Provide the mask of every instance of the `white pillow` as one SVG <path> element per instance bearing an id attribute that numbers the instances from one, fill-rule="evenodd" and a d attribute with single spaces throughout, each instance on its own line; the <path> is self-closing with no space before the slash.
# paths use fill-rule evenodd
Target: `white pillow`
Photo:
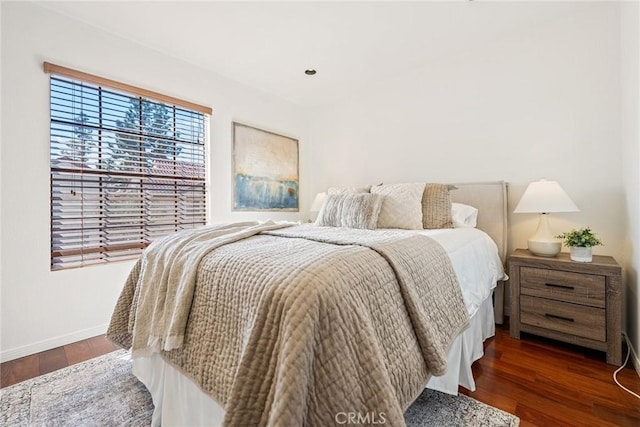
<path id="1" fill-rule="evenodd" d="M 475 228 L 477 224 L 478 209 L 472 206 L 464 204 L 453 202 L 451 209 L 453 223 L 455 228 Z"/>
<path id="2" fill-rule="evenodd" d="M 405 183 L 401 184 L 391 184 L 375 186 L 371 187 L 371 193 L 378 194 L 385 196 L 382 205 L 377 224 L 378 228 L 422 229 L 422 199 L 425 187 L 425 183 Z"/>

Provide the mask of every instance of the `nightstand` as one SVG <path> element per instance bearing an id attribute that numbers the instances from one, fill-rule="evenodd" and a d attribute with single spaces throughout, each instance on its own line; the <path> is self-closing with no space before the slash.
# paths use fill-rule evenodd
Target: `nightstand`
<path id="1" fill-rule="evenodd" d="M 607 363 L 620 366 L 622 361 L 621 320 L 621 281 L 622 269 L 612 257 L 594 255 L 591 263 L 572 262 L 568 253 L 560 253 L 557 257 L 549 258 L 536 256 L 523 249 L 516 249 L 509 258 L 510 294 L 510 336 L 519 339 L 521 331 L 574 344 L 606 352 Z"/>

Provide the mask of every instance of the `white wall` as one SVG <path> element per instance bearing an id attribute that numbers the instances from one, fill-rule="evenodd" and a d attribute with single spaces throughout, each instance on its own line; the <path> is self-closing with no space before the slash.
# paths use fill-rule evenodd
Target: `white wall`
<path id="1" fill-rule="evenodd" d="M 2 217 L 2 187 L 3 183 L 1 169 L 0 172 L 0 242 L 2 241 L 2 232 L 3 228 Z M 0 244 L 0 310 L 2 306 L 2 248 L 1 242 Z M 0 99 L 2 99 L 2 68 L 0 65 Z M 2 165 L 2 135 L 0 131 L 0 166 Z M 2 129 L 2 104 L 0 101 L 0 130 Z M 2 8 L 0 4 L 0 24 L 2 21 Z M 2 334 L 0 328 L 0 347 L 2 340 Z M 1 51 L 1 44 L 0 46 L 0 53 Z M 0 37 L 0 43 L 1 41 L 1 35 Z"/>
<path id="2" fill-rule="evenodd" d="M 1 235 L 0 244 L 1 258 L 1 359 L 6 360 L 103 333 L 109 320 L 111 312 L 132 263 L 128 262 L 64 271 L 50 272 L 49 263 L 49 80 L 42 70 L 42 61 L 48 61 L 213 107 L 211 130 L 210 208 L 213 221 L 225 221 L 245 218 L 306 219 L 308 197 L 301 198 L 301 214 L 260 215 L 231 212 L 231 121 L 236 120 L 300 139 L 301 189 L 305 191 L 308 151 L 306 114 L 299 107 L 133 43 L 32 4 L 1 2 L 2 90 L 2 152 L 0 177 Z"/>
<path id="3" fill-rule="evenodd" d="M 5 360 L 102 333 L 131 264 L 124 263 L 58 272 L 49 272 L 49 143 L 48 78 L 41 69 L 44 60 L 154 90 L 212 107 L 211 132 L 210 208 L 214 222 L 249 218 L 304 219 L 313 194 L 331 185 L 410 181 L 470 181 L 504 179 L 510 183 L 510 204 L 513 209 L 528 182 L 544 176 L 559 181 L 581 209 L 580 213 L 552 215 L 555 230 L 590 224 L 605 242 L 595 253 L 610 254 L 623 263 L 627 273 L 627 329 L 637 349 L 640 342 L 638 311 L 638 273 L 640 250 L 638 170 L 640 166 L 638 126 L 638 4 L 575 3 L 565 17 L 506 35 L 489 44 L 477 44 L 383 81 L 354 96 L 310 112 L 211 73 L 85 25 L 35 5 L 0 2 L 2 64 L 0 74 L 2 86 L 0 164 L 0 359 Z M 301 153 L 301 215 L 261 215 L 231 212 L 231 120 L 235 120 L 299 138 Z M 538 222 L 535 215 L 511 215 L 511 247 L 523 247 Z"/>
<path id="4" fill-rule="evenodd" d="M 595 248 L 594 253 L 611 255 L 621 262 L 626 233 L 621 164 L 620 107 L 620 55 L 619 4 L 578 2 L 567 9 L 567 15 L 548 21 L 539 21 L 535 27 L 521 28 L 485 44 L 476 44 L 387 79 L 339 102 L 313 111 L 311 127 L 312 189 L 314 193 L 332 185 L 359 185 L 413 181 L 455 182 L 503 179 L 510 183 L 509 204 L 512 211 L 529 182 L 544 177 L 558 181 L 580 208 L 582 212 L 551 215 L 552 226 L 558 232 L 589 224 L 607 245 Z M 535 214 L 510 214 L 510 248 L 526 247 L 526 238 L 534 233 L 538 220 Z"/>
<path id="5" fill-rule="evenodd" d="M 621 49 L 621 117 L 623 165 L 626 210 L 625 217 L 628 228 L 624 241 L 626 284 L 626 319 L 627 333 L 637 354 L 640 354 L 640 289 L 638 272 L 640 268 L 640 122 L 640 4 L 636 2 L 625 2 L 620 9 L 621 29 L 620 33 Z M 640 360 L 635 359 L 636 370 L 640 373 Z"/>

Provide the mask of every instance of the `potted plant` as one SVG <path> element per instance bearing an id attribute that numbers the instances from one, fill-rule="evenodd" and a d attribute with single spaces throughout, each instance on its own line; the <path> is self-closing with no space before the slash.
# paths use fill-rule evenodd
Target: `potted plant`
<path id="1" fill-rule="evenodd" d="M 585 228 L 575 229 L 556 236 L 556 237 L 564 240 L 564 245 L 570 248 L 570 256 L 573 261 L 582 262 L 592 262 L 592 246 L 604 245 L 603 244 L 589 227 L 583 227 Z"/>

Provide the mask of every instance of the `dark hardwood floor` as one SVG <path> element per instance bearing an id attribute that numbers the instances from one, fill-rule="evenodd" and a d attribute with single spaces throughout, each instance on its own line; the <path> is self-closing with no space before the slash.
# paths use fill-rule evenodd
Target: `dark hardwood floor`
<path id="1" fill-rule="evenodd" d="M 84 361 L 116 350 L 120 348 L 108 340 L 102 335 L 32 355 L 13 360 L 0 364 L 0 388 L 2 388 Z"/>
<path id="2" fill-rule="evenodd" d="M 619 388 L 613 380 L 612 375 L 616 367 L 606 364 L 606 357 L 603 353 L 526 334 L 519 340 L 510 338 L 508 325 L 496 326 L 496 336 L 485 343 L 485 356 L 472 365 L 477 388 L 473 393 L 460 387 L 460 392 L 478 400 L 516 415 L 521 418 L 521 426 L 640 426 L 640 400 Z M 618 374 L 618 380 L 629 389 L 640 395 L 640 379 L 630 363 Z M 625 345 L 623 356 L 627 353 Z"/>
<path id="3" fill-rule="evenodd" d="M 478 390 L 473 392 L 460 388 L 461 392 L 485 403 L 517 415 L 521 420 L 521 426 L 640 426 L 640 401 L 622 390 L 613 382 L 612 375 L 615 367 L 605 364 L 605 354 L 524 334 L 522 341 L 509 338 L 508 325 L 497 327 L 496 336 L 485 343 L 485 356 L 473 365 Z M 1 387 L 5 387 L 115 350 L 118 348 L 102 336 L 93 338 L 1 364 Z M 640 394 L 640 379 L 632 367 L 626 367 L 618 376 L 621 383 Z"/>

